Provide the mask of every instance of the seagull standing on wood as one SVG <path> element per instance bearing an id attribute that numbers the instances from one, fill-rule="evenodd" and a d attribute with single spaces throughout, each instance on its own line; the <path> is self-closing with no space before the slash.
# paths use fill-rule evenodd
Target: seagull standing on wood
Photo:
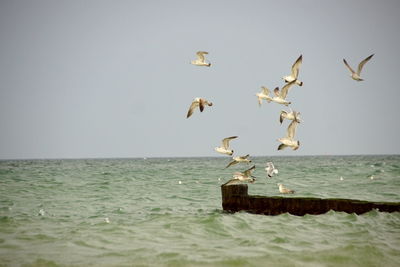
<path id="1" fill-rule="evenodd" d="M 280 193 L 285 194 L 292 194 L 296 191 L 286 188 L 283 184 L 279 183 L 276 185 L 278 185 Z"/>
<path id="2" fill-rule="evenodd" d="M 357 72 L 354 71 L 349 65 L 344 58 L 343 61 L 346 67 L 350 70 L 351 74 L 351 78 L 354 80 L 359 81 L 363 81 L 363 80 L 360 76 L 360 74 L 364 65 L 371 59 L 374 54 L 372 54 L 359 63 Z"/>
<path id="3" fill-rule="evenodd" d="M 196 108 L 199 107 L 201 113 L 202 111 L 203 113 L 204 108 L 206 105 L 210 106 L 214 105 L 212 103 L 203 98 L 200 98 L 198 97 L 194 99 L 190 106 L 186 117 L 189 118 L 193 113 Z"/>

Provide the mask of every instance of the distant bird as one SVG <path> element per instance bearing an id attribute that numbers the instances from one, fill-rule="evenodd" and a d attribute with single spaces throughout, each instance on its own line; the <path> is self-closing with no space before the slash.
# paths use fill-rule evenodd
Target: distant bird
<path id="1" fill-rule="evenodd" d="M 215 148 L 215 151 L 219 153 L 225 154 L 230 156 L 232 155 L 234 151 L 233 150 L 229 148 L 229 142 L 233 139 L 237 138 L 239 136 L 233 136 L 225 138 L 222 141 L 222 146 L 218 147 Z"/>
<path id="2" fill-rule="evenodd" d="M 291 75 L 283 77 L 283 78 L 286 83 L 291 83 L 289 82 L 295 81 L 296 84 L 300 86 L 304 85 L 303 84 L 303 82 L 298 80 L 299 69 L 302 63 L 302 55 L 299 56 L 299 57 L 292 66 L 291 71 Z"/>
<path id="3" fill-rule="evenodd" d="M 232 160 L 225 168 L 227 168 L 231 166 L 241 162 L 245 162 L 249 163 L 252 162 L 252 161 L 248 159 L 249 155 L 250 154 L 246 154 L 248 155 L 242 156 L 233 157 Z"/>
<path id="4" fill-rule="evenodd" d="M 191 63 L 192 64 L 198 66 L 205 66 L 210 67 L 212 63 L 206 62 L 205 56 L 203 56 L 209 53 L 204 51 L 199 51 L 195 54 L 197 54 L 197 58 L 196 60 L 192 60 Z"/>
<path id="5" fill-rule="evenodd" d="M 283 104 L 283 105 L 287 106 L 292 103 L 288 101 L 287 102 L 286 97 L 288 92 L 291 86 L 295 84 L 295 81 L 292 81 L 292 82 L 285 84 L 283 88 L 280 91 L 278 86 L 274 90 L 274 92 L 275 96 L 271 98 L 269 95 L 269 91 L 265 86 L 263 89 L 263 91 L 265 87 L 265 92 L 266 92 L 267 98 L 266 98 L 268 102 L 272 102 L 271 101 L 275 102 L 279 104 Z"/>
<path id="6" fill-rule="evenodd" d="M 255 168 L 255 165 L 253 165 L 253 166 L 242 173 L 243 172 L 235 172 L 233 175 L 233 179 L 230 180 L 226 183 L 223 185 L 227 185 L 236 184 L 241 182 L 245 182 L 254 183 L 256 179 L 256 177 L 252 176 L 251 173 Z"/>
<path id="7" fill-rule="evenodd" d="M 285 194 L 292 194 L 296 191 L 286 188 L 283 184 L 279 183 L 276 185 L 278 185 L 280 193 Z"/>
<path id="8" fill-rule="evenodd" d="M 264 99 L 269 103 L 273 100 L 272 99 L 269 95 L 269 89 L 263 86 L 262 85 L 262 90 L 261 92 L 256 94 L 257 98 L 258 96 L 258 102 L 260 107 L 262 103 L 263 98 Z"/>
<path id="9" fill-rule="evenodd" d="M 108 217 L 107 217 L 103 220 L 107 223 L 110 223 L 110 221 Z"/>
<path id="10" fill-rule="evenodd" d="M 268 177 L 272 178 L 271 177 L 275 174 L 278 174 L 278 169 L 275 168 L 272 162 L 267 162 L 267 167 L 265 169 L 267 172 Z"/>
<path id="11" fill-rule="evenodd" d="M 45 213 L 44 209 L 40 209 L 38 215 L 40 216 L 44 216 L 45 214 Z"/>
<path id="12" fill-rule="evenodd" d="M 187 113 L 187 118 L 189 118 L 193 113 L 196 108 L 199 107 L 201 113 L 204 109 L 204 108 L 206 105 L 210 106 L 214 105 L 212 103 L 203 98 L 202 98 L 196 97 L 191 104 Z"/>
<path id="13" fill-rule="evenodd" d="M 351 78 L 354 80 L 359 81 L 363 81 L 363 80 L 360 76 L 360 74 L 364 65 L 371 59 L 374 54 L 372 54 L 359 63 L 357 72 L 354 71 L 349 65 L 344 58 L 343 61 L 346 67 L 350 70 L 351 74 Z"/>
<path id="14" fill-rule="evenodd" d="M 281 125 L 282 123 L 285 118 L 289 120 L 294 120 L 296 117 L 297 122 L 300 123 L 300 112 L 292 111 L 292 110 L 289 112 L 282 110 L 280 114 L 280 121 Z"/>
<path id="15" fill-rule="evenodd" d="M 297 140 L 294 140 L 296 129 L 298 123 L 296 117 L 290 124 L 287 129 L 287 136 L 283 138 L 279 138 L 278 141 L 282 143 L 278 146 L 278 150 L 281 150 L 287 147 L 292 147 L 293 150 L 297 150 L 299 148 L 300 144 L 301 143 Z"/>

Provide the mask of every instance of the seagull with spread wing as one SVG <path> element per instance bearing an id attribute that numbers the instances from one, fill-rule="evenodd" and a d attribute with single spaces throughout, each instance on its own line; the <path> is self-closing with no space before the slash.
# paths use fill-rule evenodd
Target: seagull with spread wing
<path id="1" fill-rule="evenodd" d="M 282 143 L 278 146 L 278 150 L 281 150 L 287 147 L 291 147 L 293 150 L 297 150 L 299 148 L 300 144 L 301 143 L 297 140 L 294 140 L 296 129 L 298 122 L 296 116 L 295 118 L 289 125 L 287 129 L 287 136 L 283 138 L 279 138 L 278 141 Z"/>
<path id="2" fill-rule="evenodd" d="M 283 77 L 283 78 L 286 83 L 291 83 L 289 82 L 295 81 L 297 85 L 302 86 L 303 84 L 303 82 L 298 80 L 299 69 L 302 63 L 302 55 L 299 56 L 299 57 L 292 66 L 291 70 L 291 74 L 287 76 Z"/>
<path id="3" fill-rule="evenodd" d="M 241 163 L 239 162 L 244 162 L 248 163 L 253 162 L 249 159 L 248 159 L 250 155 L 248 154 L 244 156 L 241 156 L 233 157 L 232 160 L 225 168 L 227 168 L 236 164 Z"/>
<path id="4" fill-rule="evenodd" d="M 343 61 L 346 67 L 350 70 L 351 74 L 351 78 L 354 80 L 359 81 L 363 81 L 363 80 L 360 76 L 360 74 L 364 65 L 371 59 L 374 54 L 372 54 L 359 63 L 358 68 L 356 73 L 349 65 L 345 59 L 343 59 Z"/>
<path id="5" fill-rule="evenodd" d="M 186 117 L 188 118 L 193 114 L 194 110 L 198 107 L 200 110 L 200 112 L 203 112 L 204 108 L 206 105 L 210 106 L 214 105 L 212 103 L 203 98 L 196 97 L 192 102 L 187 113 L 187 115 Z"/>
<path id="6" fill-rule="evenodd" d="M 225 138 L 222 141 L 222 146 L 218 147 L 215 148 L 215 151 L 219 153 L 225 154 L 230 156 L 232 155 L 234 151 L 233 150 L 229 148 L 229 142 L 233 139 L 237 138 L 239 136 L 233 136 Z"/>

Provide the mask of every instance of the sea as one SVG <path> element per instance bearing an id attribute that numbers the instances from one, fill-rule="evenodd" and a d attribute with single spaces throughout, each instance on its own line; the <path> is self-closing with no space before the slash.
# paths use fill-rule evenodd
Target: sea
<path id="1" fill-rule="evenodd" d="M 295 191 L 295 195 L 283 195 L 289 197 L 344 198 L 383 202 L 400 202 L 400 155 L 354 155 L 350 156 L 317 156 L 253 157 L 250 165 L 242 163 L 226 168 L 230 157 L 98 159 L 7 160 L 0 161 L 0 266 L 48 267 L 64 266 L 304 266 L 400 266 L 400 212 L 388 213 L 374 210 L 361 215 L 330 211 L 321 215 L 295 216 L 287 213 L 274 216 L 250 214 L 245 212 L 229 213 L 223 211 L 221 200 L 221 185 L 231 179 L 233 172 L 246 170 L 254 164 L 256 181 L 249 185 L 249 195 L 279 196 L 278 182 Z M 279 173 L 268 179 L 265 168 L 268 161 L 273 162 Z"/>

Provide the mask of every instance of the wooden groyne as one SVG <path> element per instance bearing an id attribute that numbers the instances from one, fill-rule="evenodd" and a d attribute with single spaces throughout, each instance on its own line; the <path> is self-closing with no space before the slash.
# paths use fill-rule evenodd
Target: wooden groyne
<path id="1" fill-rule="evenodd" d="M 331 210 L 349 213 L 361 214 L 375 209 L 384 212 L 400 212 L 400 203 L 374 202 L 346 199 L 329 199 L 313 198 L 291 197 L 286 197 L 274 196 L 270 197 L 264 196 L 254 196 L 248 195 L 248 188 L 247 184 L 237 184 L 233 185 L 221 185 L 222 199 L 222 205 L 224 211 L 232 212 L 245 211 L 251 213 L 269 215 L 276 215 L 286 213 L 302 216 L 306 214 L 322 214 Z"/>

